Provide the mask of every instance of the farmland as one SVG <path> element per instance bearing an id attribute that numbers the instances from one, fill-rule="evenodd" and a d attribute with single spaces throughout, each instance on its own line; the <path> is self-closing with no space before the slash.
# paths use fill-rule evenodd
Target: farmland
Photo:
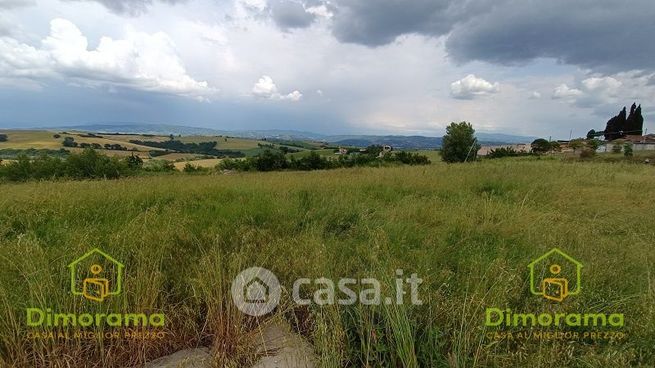
<path id="1" fill-rule="evenodd" d="M 37 155 L 47 150 L 51 156 L 55 151 L 70 152 L 80 152 L 86 147 L 90 147 L 105 155 L 123 157 L 135 155 L 146 161 L 153 159 L 177 162 L 176 167 L 181 168 L 185 166 L 188 161 L 192 166 L 207 167 L 209 162 L 217 162 L 224 155 L 232 155 L 248 157 L 256 156 L 266 149 L 279 149 L 283 147 L 301 153 L 320 148 L 320 144 L 316 143 L 304 142 L 305 147 L 291 146 L 269 142 L 262 140 L 221 136 L 184 136 L 140 134 L 93 133 L 72 131 L 20 130 L 0 130 L 1 134 L 6 134 L 8 138 L 6 142 L 0 142 L 0 158 L 11 160 L 23 151 L 28 154 Z M 215 152 L 189 152 L 184 150 L 168 149 L 154 146 L 154 145 L 178 140 L 182 144 L 201 144 L 209 142 L 217 142 L 214 146 Z M 68 139 L 72 141 L 75 146 L 67 146 L 63 143 Z M 152 142 L 147 145 L 134 142 Z M 328 152 L 333 155 L 333 150 Z"/>
<path id="2" fill-rule="evenodd" d="M 448 367 L 606 367 L 653 366 L 655 362 L 655 276 L 652 271 L 655 258 L 653 219 L 655 215 L 655 169 L 650 164 L 583 162 L 531 157 L 451 165 L 436 162 L 429 166 L 337 169 L 328 171 L 144 176 L 111 181 L 73 181 L 3 184 L 0 196 L 0 365 L 48 367 L 83 366 L 131 366 L 190 346 L 208 345 L 219 366 L 245 367 L 257 359 L 246 343 L 261 325 L 282 318 L 311 343 L 322 367 L 365 366 Z M 133 309 L 166 313 L 168 338 L 155 341 L 62 340 L 56 344 L 26 337 L 25 307 L 96 312 Z M 485 308 L 508 308 L 517 312 L 587 312 L 624 313 L 623 338 L 594 341 L 495 339 L 490 336 L 512 330 L 485 326 Z M 360 305 L 300 306 L 291 301 L 290 288 L 296 278 L 377 277 L 389 288 L 396 269 L 418 274 L 424 281 L 419 290 L 423 305 L 369 306 Z M 100 247 L 126 263 L 125 292 L 97 307 L 70 295 L 66 287 L 68 279 L 66 264 L 92 247 Z M 527 264 L 555 246 L 583 262 L 583 292 L 558 304 L 530 294 Z M 253 266 L 265 267 L 275 273 L 285 287 L 280 307 L 262 319 L 246 317 L 233 307 L 229 292 L 232 279 L 243 269 Z"/>

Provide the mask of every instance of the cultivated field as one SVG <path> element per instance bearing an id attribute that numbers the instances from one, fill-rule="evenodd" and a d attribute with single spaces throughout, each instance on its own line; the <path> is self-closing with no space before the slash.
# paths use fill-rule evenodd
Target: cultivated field
<path id="1" fill-rule="evenodd" d="M 122 157 L 137 155 L 146 160 L 153 158 L 170 161 L 181 161 L 206 160 L 206 155 L 199 153 L 187 153 L 170 150 L 168 154 L 162 154 L 152 158 L 150 152 L 157 151 L 166 151 L 162 148 L 130 143 L 135 140 L 157 142 L 165 142 L 171 140 L 171 136 L 163 135 L 117 134 L 91 133 L 71 131 L 67 132 L 36 130 L 0 130 L 0 134 L 6 134 L 9 139 L 5 142 L 0 142 L 0 154 L 5 150 L 17 150 L 40 149 L 58 150 L 65 149 L 71 152 L 81 152 L 83 148 L 73 147 L 64 147 L 63 143 L 65 138 L 73 138 L 77 144 L 98 144 L 100 148 L 96 147 L 97 151 L 105 155 Z M 262 145 L 274 146 L 278 148 L 282 145 L 261 140 L 220 136 L 173 136 L 172 139 L 187 143 L 216 142 L 215 149 L 241 152 L 246 156 L 256 156 L 266 149 Z M 105 144 L 119 145 L 124 149 L 105 149 Z M 193 163 L 193 165 L 205 168 L 209 161 Z M 305 148 L 289 147 L 304 152 L 310 152 Z M 315 146 L 307 143 L 310 148 Z M 185 167 L 182 164 L 175 167 Z"/>
<path id="2" fill-rule="evenodd" d="M 418 167 L 360 168 L 326 171 L 196 175 L 173 174 L 108 181 L 55 182 L 2 184 L 0 203 L 0 366 L 39 367 L 130 366 L 189 346 L 210 345 L 219 366 L 246 367 L 255 359 L 247 341 L 268 318 L 247 318 L 233 307 L 229 287 L 235 275 L 249 266 L 263 266 L 273 271 L 285 287 L 281 306 L 273 313 L 286 320 L 315 347 L 322 367 L 622 367 L 655 365 L 655 201 L 655 167 L 644 164 L 577 162 L 531 158 L 452 165 L 438 164 Z M 62 311 L 146 310 L 166 313 L 168 338 L 154 341 L 124 340 L 34 340 L 26 338 L 25 307 L 39 307 Z M 487 333 L 510 329 L 483 327 L 486 307 L 509 308 L 514 311 L 540 313 L 544 311 L 625 313 L 625 339 L 594 341 L 488 339 Z M 424 305 L 376 306 L 297 306 L 290 302 L 291 285 L 297 277 L 358 278 L 373 276 L 391 285 L 397 268 L 425 279 L 418 291 Z M 69 295 L 67 263 L 94 247 L 102 248 L 126 264 L 125 292 L 99 305 Z M 527 264 L 555 246 L 583 262 L 583 291 L 560 304 L 531 294 Z"/>

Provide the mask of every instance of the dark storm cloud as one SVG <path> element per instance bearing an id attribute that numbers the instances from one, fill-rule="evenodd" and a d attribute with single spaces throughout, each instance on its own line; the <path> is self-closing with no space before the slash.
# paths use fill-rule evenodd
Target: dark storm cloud
<path id="1" fill-rule="evenodd" d="M 157 1 L 170 4 L 179 3 L 187 0 L 75 0 L 78 1 L 94 1 L 99 3 L 103 5 L 111 11 L 118 14 L 134 15 L 138 15 L 144 13 L 147 9 L 147 7 Z"/>
<path id="2" fill-rule="evenodd" d="M 651 0 L 581 0 L 577 1 L 563 0 L 476 0 L 334 0 L 335 11 L 333 32 L 337 40 L 371 46 L 380 46 L 394 41 L 398 36 L 415 33 L 430 36 L 447 36 L 447 51 L 455 61 L 462 62 L 477 60 L 500 64 L 514 64 L 526 62 L 536 58 L 553 58 L 564 63 L 608 71 L 636 69 L 655 70 L 655 43 L 650 39 L 655 32 L 655 3 Z"/>
<path id="3" fill-rule="evenodd" d="M 380 46 L 393 41 L 400 35 L 412 33 L 419 33 L 431 35 L 441 35 L 447 33 L 458 20 L 476 12 L 488 6 L 489 2 L 485 0 L 474 3 L 470 1 L 430 0 L 336 0 L 333 34 L 341 41 L 362 44 L 370 46 Z"/>
<path id="4" fill-rule="evenodd" d="M 580 1 L 551 0 L 547 1 L 517 1 L 494 8 L 491 12 L 471 19 L 455 27 L 446 44 L 450 55 L 459 61 L 479 60 L 502 64 L 520 63 L 541 57 L 554 58 L 564 63 L 601 70 L 612 71 L 639 69 L 655 69 L 655 45 L 652 41 L 652 36 L 655 32 L 655 4 L 652 0 L 614 1 L 584 0 Z"/>
<path id="5" fill-rule="evenodd" d="M 278 27 L 284 30 L 292 28 L 305 28 L 311 25 L 311 24 L 315 19 L 315 15 L 307 12 L 304 5 L 298 2 L 285 0 L 275 0 L 269 2 L 269 6 L 272 18 Z"/>

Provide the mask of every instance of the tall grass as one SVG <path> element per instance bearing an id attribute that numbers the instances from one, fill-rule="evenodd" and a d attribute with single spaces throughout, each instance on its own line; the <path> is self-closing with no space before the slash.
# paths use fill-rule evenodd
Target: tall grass
<path id="1" fill-rule="evenodd" d="M 116 181 L 44 182 L 1 185 L 0 198 L 0 365 L 20 367 L 118 367 L 135 365 L 182 348 L 208 345 L 221 366 L 246 366 L 257 359 L 250 342 L 265 319 L 246 318 L 233 306 L 229 293 L 231 280 L 241 269 L 256 265 L 272 270 L 288 290 L 297 277 L 359 278 L 368 277 L 388 280 L 398 268 L 425 279 L 419 290 L 423 305 L 339 306 L 300 308 L 283 292 L 283 306 L 273 312 L 296 327 L 314 346 L 323 367 L 363 366 L 546 367 L 654 366 L 655 360 L 655 287 L 654 262 L 655 172 L 651 166 L 597 163 L 565 163 L 549 160 L 496 161 L 461 165 L 434 165 L 422 167 L 361 168 L 323 172 L 286 172 L 221 175 L 140 177 Z M 529 293 L 527 263 L 553 247 L 559 247 L 583 262 L 584 292 L 559 306 L 566 311 L 587 310 L 625 313 L 627 340 L 590 343 L 559 341 L 491 341 L 485 338 L 484 309 L 489 306 L 536 312 L 553 307 Z M 166 313 L 168 338 L 156 341 L 124 340 L 77 340 L 52 342 L 26 339 L 25 308 L 33 306 L 69 311 L 141 310 Z M 66 264 L 95 246 L 108 252 L 126 264 L 125 293 L 98 306 L 68 294 Z"/>

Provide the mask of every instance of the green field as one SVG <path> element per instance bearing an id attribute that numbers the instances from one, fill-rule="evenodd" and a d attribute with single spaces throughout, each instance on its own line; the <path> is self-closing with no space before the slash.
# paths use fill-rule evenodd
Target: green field
<path id="1" fill-rule="evenodd" d="M 320 367 L 651 367 L 655 365 L 655 201 L 655 168 L 647 164 L 518 160 L 497 160 L 455 165 L 436 164 L 417 167 L 361 168 L 306 172 L 249 173 L 226 175 L 173 175 L 138 177 L 111 181 L 75 181 L 2 184 L 0 210 L 0 366 L 33 367 L 126 367 L 191 346 L 210 345 L 218 366 L 246 367 L 257 358 L 246 342 L 268 318 L 247 318 L 233 307 L 229 290 L 233 277 L 246 267 L 263 266 L 274 272 L 286 288 L 274 316 L 284 318 L 311 343 L 320 359 Z M 166 313 L 168 338 L 156 341 L 92 340 L 64 340 L 56 343 L 26 338 L 25 310 L 28 306 L 64 311 L 144 310 Z M 593 341 L 489 339 L 487 333 L 511 329 L 484 327 L 486 307 L 509 308 L 520 313 L 596 311 L 625 314 L 624 339 Z M 418 292 L 424 305 L 376 306 L 299 306 L 291 302 L 290 287 L 297 277 L 358 278 L 374 276 L 390 287 L 396 268 L 425 279 Z M 95 246 L 101 248 L 126 264 L 125 292 L 99 305 L 69 295 L 66 264 Z M 583 291 L 559 304 L 529 293 L 528 263 L 556 246 L 582 262 Z"/>

